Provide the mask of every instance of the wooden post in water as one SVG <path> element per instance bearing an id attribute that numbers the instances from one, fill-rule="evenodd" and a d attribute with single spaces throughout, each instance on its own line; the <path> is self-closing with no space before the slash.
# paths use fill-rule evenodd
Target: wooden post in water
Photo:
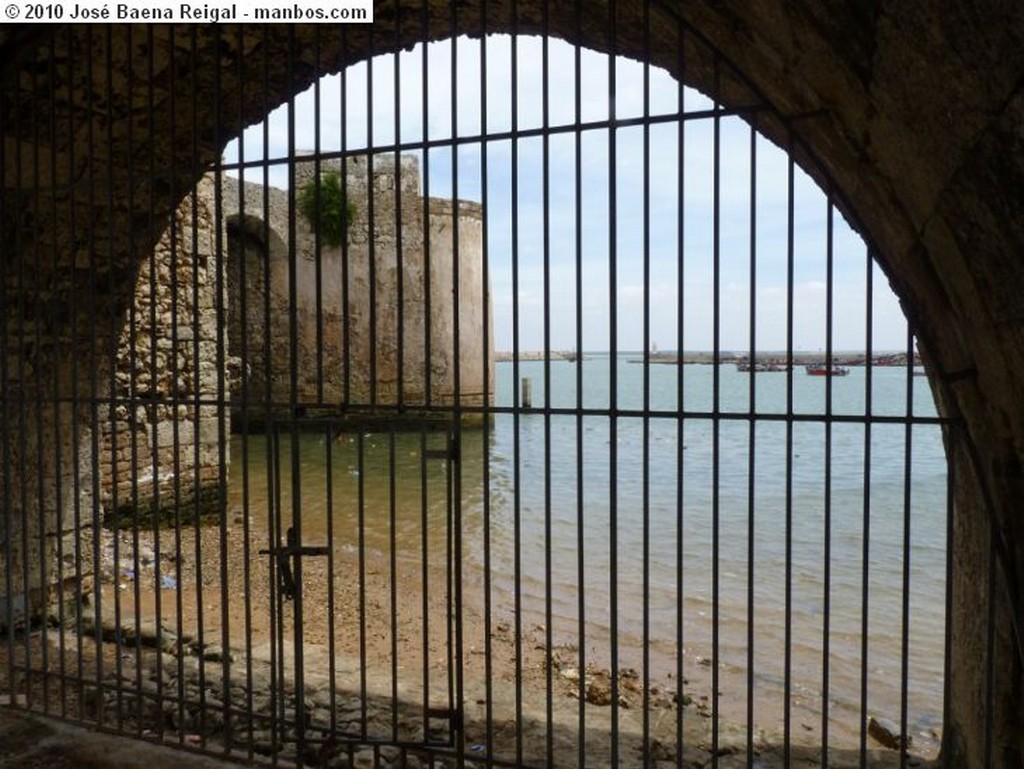
<path id="1" fill-rule="evenodd" d="M 532 405 L 532 380 L 526 376 L 521 379 L 521 407 L 526 408 L 530 408 Z"/>

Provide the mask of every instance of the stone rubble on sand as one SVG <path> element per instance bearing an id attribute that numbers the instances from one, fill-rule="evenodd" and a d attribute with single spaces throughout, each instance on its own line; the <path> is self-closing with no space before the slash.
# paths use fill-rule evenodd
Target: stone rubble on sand
<path id="1" fill-rule="evenodd" d="M 431 750 L 426 743 L 446 743 L 450 735 L 448 720 L 424 716 L 421 696 L 383 696 L 346 689 L 338 682 L 356 680 L 353 669 L 310 648 L 306 651 L 304 683 L 300 698 L 291 676 L 273 665 L 269 644 L 246 652 L 195 639 L 151 618 L 116 617 L 108 609 L 97 626 L 94 615 L 82 614 L 79 629 L 108 641 L 121 663 L 105 666 L 102 684 L 84 687 L 85 716 L 120 731 L 180 743 L 209 752 L 267 756 L 284 763 L 297 762 L 319 769 L 415 769 L 456 766 L 454 747 Z M 563 703 L 578 701 L 569 708 L 578 714 L 581 687 L 588 706 L 588 749 L 601 751 L 615 690 L 618 696 L 620 763 L 624 766 L 705 768 L 715 762 L 725 769 L 742 766 L 748 751 L 746 727 L 720 721 L 714 735 L 709 709 L 693 707 L 688 695 L 670 696 L 654 685 L 646 689 L 639 673 L 628 667 L 612 672 L 588 663 L 583 676 L 563 649 L 555 648 L 546 657 Z M 579 745 L 572 729 L 549 737 L 544 720 L 527 714 L 523 721 L 495 720 L 487 733 L 486 707 L 507 706 L 516 695 L 492 682 L 483 692 L 467 687 L 464 735 L 467 759 L 492 757 L 525 746 L 532 753 L 524 761 L 544 760 L 542 754 L 533 755 L 551 738 L 555 755 L 575 756 Z M 779 751 L 782 737 L 754 728 L 751 749 L 758 767 L 774 769 L 789 760 Z M 793 745 L 791 756 L 809 767 L 820 765 L 820 749 Z M 870 751 L 869 766 L 888 767 L 901 756 L 899 750 Z M 830 750 L 829 766 L 842 767 L 857 757 Z M 881 743 L 884 719 L 871 719 L 870 734 Z M 282 656 L 289 670 L 294 660 L 294 649 L 287 645 Z M 631 731 L 628 723 L 650 722 L 650 732 Z M 676 728 L 686 729 L 680 744 Z M 466 767 L 476 767 L 476 760 L 464 760 Z M 916 757 L 910 757 L 912 766 L 923 765 Z M 302 746 L 299 741 L 300 725 L 304 725 Z M 402 741 L 404 747 L 381 744 Z"/>

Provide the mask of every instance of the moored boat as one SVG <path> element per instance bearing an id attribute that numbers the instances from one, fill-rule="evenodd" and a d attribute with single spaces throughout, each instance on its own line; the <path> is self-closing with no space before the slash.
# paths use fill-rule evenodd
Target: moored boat
<path id="1" fill-rule="evenodd" d="M 849 368 L 837 365 L 817 364 L 808 364 L 805 368 L 807 374 L 813 376 L 847 376 L 850 372 Z"/>
<path id="2" fill-rule="evenodd" d="M 737 361 L 736 367 L 739 372 L 763 372 L 776 373 L 786 371 L 786 366 L 772 362 L 759 361 L 752 363 L 748 360 Z"/>

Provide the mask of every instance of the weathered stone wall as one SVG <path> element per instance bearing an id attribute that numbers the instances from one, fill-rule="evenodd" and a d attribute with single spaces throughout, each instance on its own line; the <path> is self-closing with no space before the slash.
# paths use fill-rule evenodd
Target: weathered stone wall
<path id="1" fill-rule="evenodd" d="M 1 440 L 2 448 L 0 540 L 14 545 L 0 550 L 0 626 L 36 618 L 58 597 L 74 600 L 93 583 L 93 534 L 100 525 L 126 524 L 173 507 L 183 514 L 218 512 L 222 504 L 221 449 L 218 407 L 195 402 L 217 398 L 220 370 L 227 371 L 230 359 L 218 360 L 216 280 L 210 182 L 205 179 L 179 208 L 150 256 L 141 263 L 129 306 L 105 305 L 97 295 L 84 301 L 69 294 L 77 287 L 108 281 L 95 253 L 85 252 L 67 284 L 47 272 L 53 269 L 51 239 L 64 234 L 41 231 L 25 247 L 39 257 L 35 269 L 4 280 L 4 396 Z M 31 306 L 42 313 L 29 317 L 22 293 L 28 283 L 36 291 Z M 69 335 L 63 338 L 58 319 L 70 319 Z"/>
<path id="2" fill-rule="evenodd" d="M 483 246 L 483 216 L 481 207 L 477 203 L 440 198 L 430 198 L 428 227 L 431 265 L 431 294 L 435 299 L 431 306 L 430 325 L 432 333 L 431 381 L 441 383 L 443 398 L 457 389 L 461 392 L 463 406 L 493 405 L 494 382 L 493 323 L 488 279 L 484 271 Z M 458 286 L 457 300 L 454 288 L 457 277 Z"/>
<path id="3" fill-rule="evenodd" d="M 232 405 L 232 417 L 237 421 L 243 413 L 254 423 L 260 423 L 274 413 L 277 407 L 286 408 L 290 402 L 290 385 L 292 373 L 301 381 L 305 374 L 293 362 L 291 353 L 290 287 L 288 245 L 289 221 L 287 193 L 257 184 L 241 184 L 233 178 L 221 176 L 224 268 L 227 291 L 227 323 L 228 351 L 238 362 L 238 376 L 228 394 Z M 325 311 L 323 327 L 328 334 L 337 326 L 337 308 Z M 299 306 L 295 315 L 300 324 L 309 320 L 310 308 Z M 332 282 L 337 265 L 322 265 L 324 280 Z M 296 260 L 295 273 L 305 276 L 310 266 L 307 260 Z"/>
<path id="4" fill-rule="evenodd" d="M 150 257 L 141 263 L 132 304 L 125 314 L 118 339 L 113 391 L 110 405 L 100 408 L 98 460 L 102 509 L 106 523 L 128 526 L 141 513 L 161 515 L 166 512 L 184 520 L 207 513 L 218 513 L 223 503 L 222 457 L 225 471 L 228 462 L 226 432 L 216 400 L 229 386 L 226 334 L 217 327 L 222 304 L 218 299 L 217 271 L 221 264 L 216 254 L 212 179 L 204 176 L 193 193 L 182 202 Z"/>
<path id="5" fill-rule="evenodd" d="M 233 395 L 236 422 L 244 416 L 250 425 L 297 408 L 302 415 L 333 414 L 396 416 L 399 409 L 449 414 L 457 401 L 467 407 L 482 405 L 485 386 L 493 392 L 493 357 L 484 345 L 491 325 L 484 322 L 485 295 L 480 208 L 460 201 L 457 217 L 450 202 L 422 199 L 417 159 L 386 154 L 345 159 L 345 190 L 355 209 L 344 248 L 323 244 L 303 216 L 296 211 L 292 230 L 288 191 L 227 181 L 224 198 L 228 224 L 231 348 L 246 376 Z M 317 163 L 312 160 L 296 164 L 293 183 L 297 191 L 318 173 L 342 169 L 338 159 Z M 454 286 L 456 257 L 452 234 L 458 226 L 459 344 L 455 344 Z M 289 260 L 292 243 L 296 257 Z M 492 372 L 485 384 L 484 371 Z"/>
<path id="6" fill-rule="evenodd" d="M 4 472 L 0 473 L 0 497 L 4 502 L 4 513 L 0 518 L 0 571 L 0 628 L 23 627 L 42 616 L 56 600 L 73 602 L 93 585 L 91 555 L 98 511 L 93 460 L 95 442 L 85 407 L 66 405 L 50 408 L 25 400 L 20 408 L 3 409 Z M 46 484 L 37 484 L 41 476 Z"/>

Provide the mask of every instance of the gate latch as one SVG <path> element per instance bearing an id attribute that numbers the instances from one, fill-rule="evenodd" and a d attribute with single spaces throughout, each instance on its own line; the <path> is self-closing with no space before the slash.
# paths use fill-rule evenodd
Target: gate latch
<path id="1" fill-rule="evenodd" d="M 305 556 L 324 556 L 329 554 L 329 548 L 325 546 L 303 546 L 298 543 L 294 527 L 289 527 L 286 533 L 286 546 L 260 550 L 258 554 L 274 556 L 278 561 L 278 571 L 281 594 L 286 601 L 295 598 L 297 588 L 290 558 Z"/>

